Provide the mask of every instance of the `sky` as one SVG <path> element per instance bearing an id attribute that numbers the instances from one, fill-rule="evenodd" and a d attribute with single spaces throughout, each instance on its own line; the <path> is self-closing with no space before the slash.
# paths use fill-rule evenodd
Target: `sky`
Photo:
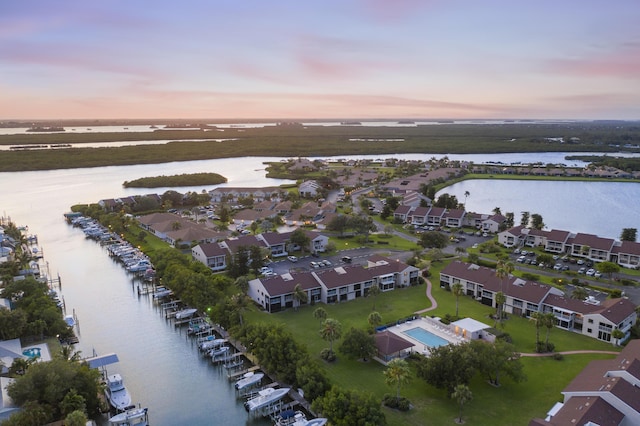
<path id="1" fill-rule="evenodd" d="M 176 1 L 152 0 L 0 0 L 0 119 L 141 119 L 150 118 L 269 119 L 379 118 L 572 119 L 640 119 L 640 0 L 525 1 L 501 0 L 188 0 Z"/>

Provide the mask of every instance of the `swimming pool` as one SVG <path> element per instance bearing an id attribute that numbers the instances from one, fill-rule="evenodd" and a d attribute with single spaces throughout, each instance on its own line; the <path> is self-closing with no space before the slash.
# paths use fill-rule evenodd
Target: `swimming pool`
<path id="1" fill-rule="evenodd" d="M 38 347 L 33 347 L 35 348 L 30 348 L 22 351 L 23 355 L 28 357 L 32 359 L 40 358 L 41 356 L 41 349 Z"/>
<path id="2" fill-rule="evenodd" d="M 429 347 L 437 347 L 449 344 L 450 342 L 420 327 L 416 327 L 411 329 L 404 331 L 404 333 L 414 339 L 419 341 L 423 344 Z"/>

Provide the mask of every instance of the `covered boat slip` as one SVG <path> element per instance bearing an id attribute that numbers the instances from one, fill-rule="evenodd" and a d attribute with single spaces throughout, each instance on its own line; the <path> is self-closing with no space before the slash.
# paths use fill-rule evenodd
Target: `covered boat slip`
<path id="1" fill-rule="evenodd" d="M 104 355 L 91 357 L 92 358 L 86 358 L 85 360 L 88 364 L 90 368 L 97 369 L 103 369 L 108 365 L 120 362 L 116 353 L 112 353 Z"/>

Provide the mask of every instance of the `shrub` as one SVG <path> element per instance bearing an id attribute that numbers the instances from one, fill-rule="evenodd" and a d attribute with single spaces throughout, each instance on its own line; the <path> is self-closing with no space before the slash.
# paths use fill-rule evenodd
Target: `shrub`
<path id="1" fill-rule="evenodd" d="M 522 274 L 522 278 L 529 281 L 538 281 L 540 280 L 540 276 L 538 274 L 528 273 L 530 272 L 525 272 Z"/>
<path id="2" fill-rule="evenodd" d="M 556 353 L 553 355 L 553 359 L 559 361 L 565 360 L 564 359 L 564 355 L 560 353 Z"/>
<path id="3" fill-rule="evenodd" d="M 504 332 L 500 332 L 500 334 L 496 335 L 496 338 L 504 341 L 508 343 L 513 343 L 513 340 L 509 333 Z"/>
<path id="4" fill-rule="evenodd" d="M 336 359 L 336 354 L 328 348 L 324 348 L 321 352 L 320 357 L 324 360 L 328 362 L 334 362 Z"/>
<path id="5" fill-rule="evenodd" d="M 409 400 L 404 397 L 396 398 L 396 396 L 388 394 L 385 394 L 383 398 L 383 404 L 390 408 L 396 409 L 400 411 L 408 411 L 411 405 Z"/>

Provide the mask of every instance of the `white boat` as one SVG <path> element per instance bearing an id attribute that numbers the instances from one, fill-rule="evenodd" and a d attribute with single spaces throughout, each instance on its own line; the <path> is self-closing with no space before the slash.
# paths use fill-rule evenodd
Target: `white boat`
<path id="1" fill-rule="evenodd" d="M 238 390 L 242 390 L 249 387 L 253 386 L 257 384 L 261 381 L 265 374 L 261 372 L 257 373 L 251 372 L 247 372 L 242 378 L 235 383 L 235 388 Z"/>
<path id="2" fill-rule="evenodd" d="M 314 418 L 316 419 L 307 420 L 306 423 L 303 424 L 303 426 L 325 426 L 328 421 L 328 419 L 326 418 Z"/>
<path id="3" fill-rule="evenodd" d="M 290 388 L 266 388 L 259 391 L 257 396 L 249 400 L 245 403 L 245 407 L 247 411 L 252 412 L 258 410 L 276 402 L 284 397 L 289 392 Z"/>
<path id="4" fill-rule="evenodd" d="M 109 419 L 109 426 L 148 426 L 148 408 L 133 408 L 117 414 Z"/>
<path id="5" fill-rule="evenodd" d="M 228 353 L 230 349 L 230 347 L 226 346 L 221 346 L 221 347 L 213 349 L 208 353 L 211 357 L 213 361 L 220 359 Z"/>
<path id="6" fill-rule="evenodd" d="M 112 407 L 119 411 L 125 411 L 131 407 L 131 397 L 128 391 L 124 385 L 122 377 L 118 374 L 108 375 L 106 381 L 106 387 L 105 391 L 107 399 Z"/>
<path id="7" fill-rule="evenodd" d="M 189 309 L 184 309 L 175 313 L 175 319 L 180 320 L 187 319 L 193 316 L 197 311 L 197 309 L 193 308 L 187 308 Z"/>
<path id="8" fill-rule="evenodd" d="M 209 340 L 202 342 L 199 346 L 201 351 L 210 351 L 214 349 L 216 349 L 221 346 L 226 342 L 226 339 L 212 339 L 214 340 Z"/>
<path id="9" fill-rule="evenodd" d="M 288 410 L 281 413 L 277 418 L 275 422 L 275 426 L 324 426 L 329 420 L 325 418 L 317 418 L 308 420 L 303 412 L 299 411 Z"/>

